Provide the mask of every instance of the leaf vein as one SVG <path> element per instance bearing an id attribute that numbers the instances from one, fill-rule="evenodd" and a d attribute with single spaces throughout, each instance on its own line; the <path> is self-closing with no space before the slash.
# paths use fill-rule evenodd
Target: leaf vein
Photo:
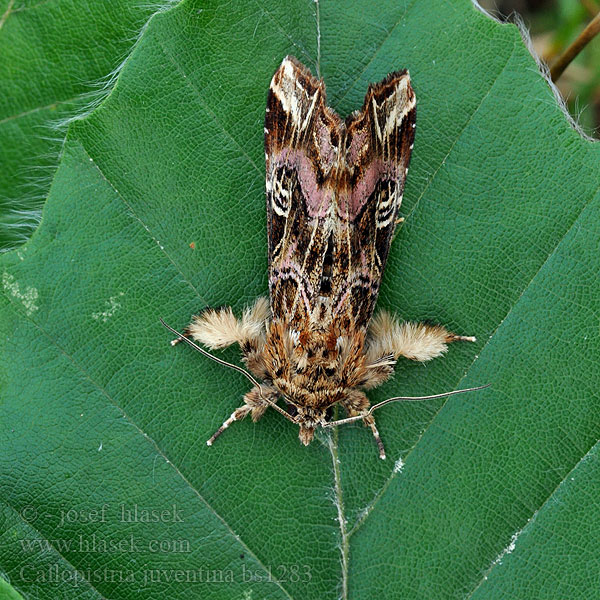
<path id="1" fill-rule="evenodd" d="M 559 490 L 583 462 L 587 459 L 600 443 L 600 440 L 596 440 L 583 455 L 556 485 L 552 491 L 536 510 L 532 514 L 532 515 L 518 531 L 519 537 L 531 527 L 537 518 L 538 514 L 544 509 Z M 483 574 L 480 580 L 469 594 L 468 596 L 465 596 L 465 600 L 470 600 L 482 584 L 488 579 L 490 574 L 493 570 L 502 561 L 494 560 L 489 567 Z"/>
<path id="2" fill-rule="evenodd" d="M 188 280 L 179 266 L 154 235 L 146 223 L 137 215 L 132 206 L 117 189 L 113 184 L 106 176 L 102 170 L 81 142 L 77 142 L 88 157 L 104 181 L 109 185 L 116 195 L 125 205 L 135 219 L 139 222 L 179 274 L 184 282 L 192 289 L 200 301 L 205 305 L 208 305 L 202 296 L 196 287 Z"/>
<path id="3" fill-rule="evenodd" d="M 16 510 L 9 502 L 8 497 L 5 497 L 2 502 L 6 507 L 17 515 L 20 520 L 24 523 L 32 530 L 40 536 L 40 539 L 44 539 L 48 547 L 53 549 L 60 558 L 74 571 L 82 575 L 78 579 L 78 581 L 85 581 L 91 590 L 92 590 L 98 594 L 99 599 L 103 600 L 106 596 L 88 580 L 84 577 L 82 572 L 73 565 L 58 549 L 55 544 L 53 544 L 51 540 L 46 538 L 35 526 L 24 518 L 20 511 Z M 18 586 L 11 582 L 11 584 L 15 589 L 19 589 Z M 24 592 L 22 593 L 24 597 L 29 596 Z"/>
<path id="4" fill-rule="evenodd" d="M 111 396 L 104 387 L 95 380 L 83 365 L 79 364 L 45 329 L 16 305 L 11 299 L 7 298 L 14 311 L 26 319 L 45 336 L 52 345 L 72 364 L 73 368 L 77 371 L 99 391 L 113 407 L 117 409 L 125 420 L 132 426 L 153 446 L 156 451 L 173 469 L 178 476 L 206 507 L 223 525 L 236 542 L 240 544 L 249 555 L 253 557 L 258 565 L 267 573 L 269 572 L 265 565 L 225 520 L 192 484 L 181 471 L 167 456 L 154 439 L 149 436 L 125 411 Z M 292 597 L 276 578 L 268 580 L 278 586 L 289 600 L 293 600 Z"/>
<path id="5" fill-rule="evenodd" d="M 578 220 L 600 190 L 600 185 L 593 193 L 590 198 L 583 206 L 571 224 L 562 236 L 558 239 L 556 244 L 539 268 L 533 275 L 524 287 L 518 297 L 480 350 L 477 356 L 479 357 L 487 346 L 495 336 L 515 308 L 521 301 L 523 296 L 540 273 L 555 254 L 567 235 L 576 225 Z M 369 505 L 367 510 L 363 512 L 363 516 L 357 519 L 348 536 L 352 536 L 364 523 L 374 507 L 379 501 L 397 474 L 393 472 L 386 481 L 379 492 L 375 495 L 373 500 Z M 412 453 L 422 438 L 432 425 L 439 414 L 445 405 L 445 402 L 434 415 L 426 428 L 406 455 L 405 459 Z M 459 380 L 455 388 L 459 387 L 461 381 L 465 379 L 478 358 L 476 357 L 466 370 L 464 374 Z"/>
<path id="6" fill-rule="evenodd" d="M 413 0 L 406 8 L 402 15 L 393 25 L 382 40 L 377 49 L 373 53 L 370 60 L 365 65 L 353 82 L 339 99 L 336 103 L 339 107 L 367 70 L 385 44 L 392 35 L 400 23 L 405 20 L 406 16 L 409 11 L 415 4 L 417 0 Z"/>
<path id="7" fill-rule="evenodd" d="M 257 0 L 254 1 L 256 5 L 270 20 L 281 33 L 290 41 L 292 45 L 300 51 L 308 60 L 308 62 L 312 63 L 316 62 L 312 58 L 308 51 L 302 46 L 299 43 L 295 42 L 293 37 L 288 33 L 284 29 L 279 22 L 275 19 L 274 15 Z M 320 66 L 317 60 L 317 74 L 319 77 L 319 70 Z M 308 0 L 312 2 L 314 0 Z"/>
<path id="8" fill-rule="evenodd" d="M 229 132 L 218 118 L 214 111 L 210 108 L 197 87 L 190 79 L 183 70 L 178 62 L 171 55 L 167 50 L 161 40 L 159 44 L 164 54 L 171 62 L 184 81 L 187 87 L 191 89 L 198 99 L 199 103 L 202 107 L 211 117 L 225 135 L 235 144 L 242 154 L 253 167 L 255 169 L 259 176 L 262 176 L 262 172 L 244 148 L 233 135 Z"/>
<path id="9" fill-rule="evenodd" d="M 76 96 L 68 99 L 62 100 L 58 100 L 44 106 L 40 106 L 30 109 L 18 114 L 8 116 L 0 120 L 0 125 L 2 125 L 13 120 L 26 117 L 37 112 L 45 110 L 54 108 L 60 105 L 73 103 L 79 100 L 85 96 L 85 94 L 80 94 Z"/>

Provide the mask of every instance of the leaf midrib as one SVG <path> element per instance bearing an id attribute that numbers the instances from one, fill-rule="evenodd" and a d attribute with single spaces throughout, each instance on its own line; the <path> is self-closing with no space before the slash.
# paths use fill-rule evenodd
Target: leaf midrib
<path id="1" fill-rule="evenodd" d="M 599 189 L 596 190 L 582 208 L 567 231 L 561 236 L 540 267 L 523 288 L 518 298 L 508 311 L 505 316 L 499 323 L 493 334 L 488 339 L 481 350 L 483 350 L 495 335 L 518 304 L 537 276 L 554 254 L 595 196 Z M 168 460 L 155 441 L 145 434 L 126 414 L 121 407 L 114 403 L 108 394 L 87 373 L 84 368 L 79 365 L 58 345 L 50 337 L 35 321 L 20 311 L 11 301 L 14 309 L 32 322 L 66 357 L 70 359 L 76 369 L 80 371 L 95 386 L 105 395 L 111 404 L 121 411 L 136 429 L 153 443 L 159 453 L 164 459 Z M 408 216 L 414 213 L 420 201 L 439 171 L 442 165 L 479 109 L 481 105 L 492 89 L 498 78 L 496 78 L 487 93 L 482 99 L 479 105 L 471 115 L 460 133 L 455 139 L 450 149 L 427 183 Z M 407 7 L 401 19 L 398 20 L 380 46 L 373 54 L 372 58 L 365 66 L 355 81 L 340 99 L 339 104 L 353 88 L 373 61 L 381 48 L 397 26 L 405 17 L 409 9 L 415 4 L 415 0 Z M 236 139 L 224 128 L 215 115 L 203 101 L 203 107 L 207 109 L 215 121 L 221 126 L 223 133 L 233 140 L 259 175 L 261 174 L 260 170 Z M 169 461 L 177 473 L 190 488 L 206 505 L 228 528 L 241 544 L 244 544 L 233 532 L 224 519 L 220 517 L 170 460 Z M 137 219 L 151 237 L 151 232 L 145 225 L 141 218 L 134 213 L 131 206 L 119 193 L 108 178 L 102 172 L 98 165 L 94 161 L 94 165 L 102 176 Z M 171 263 L 175 267 L 182 278 L 192 289 L 197 297 L 204 303 L 198 291 L 186 277 L 173 259 L 163 250 L 164 254 Z M 396 473 L 392 473 L 390 477 L 375 497 L 369 508 L 369 514 L 388 488 Z M 434 415 L 426 429 L 413 446 L 405 458 L 409 456 L 422 438 L 425 432 L 433 423 L 443 407 Z M 569 476 L 563 478 L 555 489 L 535 512 L 534 515 L 538 513 Z M 349 537 L 367 520 L 368 514 L 362 521 L 358 520 L 348 534 Z M 461 378 L 457 385 L 467 376 L 477 359 L 474 359 Z M 161 44 L 163 51 L 176 66 L 180 67 L 172 57 Z M 501 72 L 505 69 L 514 51 L 514 45 L 513 50 Z M 585 457 L 586 453 L 569 473 L 573 471 Z M 189 85 L 189 78 L 185 78 L 183 73 L 179 67 L 179 71 Z M 248 552 L 253 555 L 262 566 L 257 557 L 245 546 Z M 272 20 L 273 18 L 268 11 L 262 9 Z M 195 90 L 199 98 L 204 100 L 197 89 Z M 288 598 L 292 597 L 280 586 Z M 481 583 L 471 592 L 471 597 Z M 82 147 L 88 156 L 90 155 L 81 143 Z"/>
<path id="2" fill-rule="evenodd" d="M 543 269 L 556 253 L 563 242 L 594 198 L 600 189 L 599 185 L 576 215 L 567 230 L 560 236 L 538 269 L 531 277 L 521 291 L 518 297 L 498 324 L 495 330 L 482 347 L 475 358 L 458 381 L 454 389 L 458 389 L 461 383 L 468 375 L 473 366 L 486 348 L 521 301 L 524 295 Z M 471 114 L 437 168 L 427 182 L 406 218 L 407 219 L 414 214 L 421 200 L 435 179 L 438 173 L 452 151 L 504 72 L 515 52 L 517 41 L 515 40 L 512 50 L 506 61 L 477 107 Z M 384 495 L 397 473 L 393 469 L 391 474 L 382 487 L 375 495 L 368 507 L 356 521 L 353 527 L 348 531 L 342 528 L 342 539 L 350 539 L 355 532 L 365 523 L 375 507 Z M 577 467 L 600 441 L 598 439 L 566 475 L 558 483 L 554 489 L 533 513 L 520 530 L 525 531 L 531 524 L 539 512 L 550 500 Z M 336 104 L 340 105 L 364 74 L 378 53 L 400 22 L 405 19 L 407 13 L 417 0 L 415 0 L 407 7 L 401 19 L 397 21 L 361 72 Z M 429 429 L 434 423 L 445 404 L 445 402 L 434 415 L 415 443 L 402 460 L 406 460 L 410 456 Z M 468 597 L 470 599 L 476 590 L 487 578 L 497 563 L 493 563 L 489 569 Z M 332 440 L 332 444 L 337 444 L 337 438 Z"/>
<path id="3" fill-rule="evenodd" d="M 294 41 L 291 35 L 286 32 L 267 8 L 260 4 L 259 0 L 254 0 L 255 5 L 265 14 L 280 32 L 291 42 L 294 47 L 298 48 L 303 55 L 307 58 L 310 63 L 318 63 L 319 56 L 316 62 L 310 55 L 307 50 Z M 319 0 L 313 0 L 317 6 Z"/>
<path id="4" fill-rule="evenodd" d="M 192 79 L 187 77 L 180 64 L 167 50 L 163 44 L 159 41 L 162 51 L 177 69 L 178 74 L 188 87 L 193 90 L 200 103 L 228 139 L 233 142 L 252 167 L 258 176 L 263 175 L 256 164 L 231 132 L 227 130 L 216 114 L 209 106 Z M 486 93 L 482 97 L 477 107 L 471 113 L 442 160 L 427 182 L 408 216 L 412 215 L 454 148 L 504 72 L 514 54 L 516 47 L 516 40 L 511 51 Z M 556 245 L 548 255 L 540 267 L 523 288 L 518 298 L 481 349 L 481 352 L 493 338 L 538 274 L 556 250 L 596 193 L 595 191 L 591 199 L 584 205 L 565 234 L 558 239 Z M 349 532 L 340 522 L 340 537 L 349 543 L 350 538 L 367 520 L 373 509 L 385 493 L 396 474 L 393 470 L 390 476 L 381 489 L 375 496 L 363 518 L 357 521 Z M 353 83 L 348 89 L 351 90 L 375 58 L 377 54 L 416 1 L 414 0 L 404 11 L 402 18 L 397 21 L 365 67 Z M 429 428 L 435 421 L 443 406 L 442 405 L 405 458 L 410 455 Z M 342 560 L 341 584 L 343 589 L 348 576 L 347 568 L 349 563 Z M 110 181 L 98 167 L 103 177 L 119 196 L 124 203 L 133 211 L 125 199 L 119 194 Z M 177 267 L 182 279 L 195 290 L 196 295 L 200 298 L 199 292 L 185 276 L 181 270 Z M 332 439 L 332 456 L 335 460 L 335 454 L 338 450 L 337 439 Z M 456 388 L 468 374 L 476 360 L 475 358 L 458 382 Z M 336 502 L 341 503 L 341 489 L 334 485 L 336 496 Z M 141 219 L 133 214 L 149 233 L 150 231 Z M 176 266 L 168 253 L 164 251 L 169 260 Z M 348 91 L 340 100 L 346 96 Z"/>
<path id="5" fill-rule="evenodd" d="M 162 457 L 173 469 L 178 476 L 184 483 L 226 528 L 235 541 L 239 543 L 248 554 L 254 558 L 256 563 L 268 574 L 266 566 L 225 520 L 193 485 L 182 472 L 160 447 L 157 442 L 142 429 L 111 396 L 103 386 L 95 380 L 87 370 L 55 340 L 46 330 L 9 298 L 5 296 L 13 311 L 30 322 L 53 345 L 62 356 L 70 362 L 74 369 L 78 372 L 100 392 L 112 406 L 118 410 L 126 421 L 134 427 L 139 434 L 151 443 L 158 455 Z M 275 577 L 268 581 L 275 583 L 289 600 L 293 600 L 293 598 Z M 21 520 L 29 525 L 16 509 L 11 505 L 12 509 L 20 516 Z M 60 555 L 56 547 L 48 540 L 49 545 Z M 101 592 L 90 583 L 91 587 L 96 591 Z M 100 171 L 97 165 L 93 166 Z M 122 198 L 117 192 L 118 197 Z"/>

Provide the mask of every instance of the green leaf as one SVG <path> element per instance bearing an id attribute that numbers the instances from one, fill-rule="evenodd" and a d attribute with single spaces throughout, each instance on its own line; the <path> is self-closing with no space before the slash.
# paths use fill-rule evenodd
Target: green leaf
<path id="1" fill-rule="evenodd" d="M 23 598 L 10 584 L 0 577 L 0 596 L 5 600 L 23 600 Z"/>
<path id="2" fill-rule="evenodd" d="M 0 250 L 5 251 L 21 244 L 31 235 L 39 221 L 39 215 L 58 161 L 64 133 L 61 123 L 85 110 L 92 102 L 101 99 L 110 83 L 109 75 L 119 64 L 131 47 L 137 34 L 150 15 L 158 8 L 151 3 L 127 0 L 100 2 L 92 0 L 0 0 L 0 146 L 0 246 Z"/>
<path id="3" fill-rule="evenodd" d="M 47 598 L 520 598 L 589 598 L 599 585 L 592 565 L 598 553 L 598 410 L 600 329 L 598 148 L 571 128 L 513 25 L 499 25 L 464 1 L 360 2 L 303 2 L 186 2 L 153 18 L 125 65 L 109 98 L 86 119 L 72 125 L 39 230 L 21 250 L 1 257 L 2 313 L 0 495 L 2 499 L 1 572 L 24 597 Z M 361 425 L 348 425 L 301 448 L 295 427 L 270 410 L 259 422 L 236 423 L 209 449 L 205 441 L 240 402 L 249 382 L 183 347 L 171 348 L 159 317 L 180 328 L 204 305 L 231 304 L 236 311 L 267 290 L 262 125 L 267 88 L 273 71 L 289 52 L 326 78 L 330 103 L 343 115 L 360 106 L 368 84 L 395 69 L 409 66 L 418 100 L 417 138 L 402 211 L 406 221 L 394 241 L 379 304 L 408 319 L 430 319 L 479 338 L 478 344 L 453 345 L 446 357 L 427 364 L 401 364 L 394 379 L 369 396 L 416 395 L 491 383 L 487 390 L 438 402 L 394 404 L 378 411 L 377 420 L 391 461 L 379 461 L 370 432 Z M 236 349 L 219 355 L 238 362 Z"/>

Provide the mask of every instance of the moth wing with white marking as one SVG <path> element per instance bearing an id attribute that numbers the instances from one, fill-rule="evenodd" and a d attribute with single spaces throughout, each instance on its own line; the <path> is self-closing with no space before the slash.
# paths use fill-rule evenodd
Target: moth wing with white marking
<path id="1" fill-rule="evenodd" d="M 301 329 L 314 319 L 323 277 L 324 259 L 332 226 L 335 177 L 335 169 L 339 155 L 339 126 L 342 120 L 326 105 L 325 84 L 312 76 L 309 70 L 292 57 L 286 57 L 274 75 L 269 90 L 265 124 L 266 177 L 269 259 L 269 282 L 271 309 L 274 318 L 284 318 L 294 329 Z"/>
<path id="2" fill-rule="evenodd" d="M 334 318 L 366 328 L 374 310 L 385 265 L 394 233 L 415 135 L 416 113 L 416 101 L 407 70 L 389 74 L 383 81 L 369 87 L 362 109 L 346 119 L 346 131 L 344 147 L 344 172 L 340 180 L 337 202 L 336 241 L 332 272 L 332 282 L 335 298 Z"/>

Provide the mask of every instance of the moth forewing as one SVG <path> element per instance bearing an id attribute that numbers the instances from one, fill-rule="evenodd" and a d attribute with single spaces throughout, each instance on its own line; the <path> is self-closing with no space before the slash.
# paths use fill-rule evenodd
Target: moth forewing
<path id="1" fill-rule="evenodd" d="M 227 426 L 249 414 L 256 420 L 271 406 L 300 427 L 299 439 L 308 446 L 318 426 L 330 426 L 326 419 L 327 409 L 338 402 L 344 408 L 349 422 L 359 418 L 370 427 L 379 447 L 380 458 L 386 457 L 364 389 L 375 387 L 389 378 L 399 357 L 425 362 L 446 352 L 448 342 L 467 338 L 455 335 L 440 326 L 402 322 L 382 311 L 371 321 L 398 216 L 415 135 L 416 100 L 407 70 L 391 73 L 380 82 L 369 86 L 362 108 L 343 120 L 326 103 L 325 83 L 289 55 L 275 72 L 268 93 L 265 121 L 266 189 L 269 270 L 269 304 L 262 297 L 237 320 L 229 307 L 205 310 L 194 318 L 184 334 L 214 349 L 238 343 L 255 387 L 244 396 L 244 404 L 228 418 L 209 441 L 209 445 Z M 275 403 L 282 397 L 295 412 L 292 418 Z"/>

